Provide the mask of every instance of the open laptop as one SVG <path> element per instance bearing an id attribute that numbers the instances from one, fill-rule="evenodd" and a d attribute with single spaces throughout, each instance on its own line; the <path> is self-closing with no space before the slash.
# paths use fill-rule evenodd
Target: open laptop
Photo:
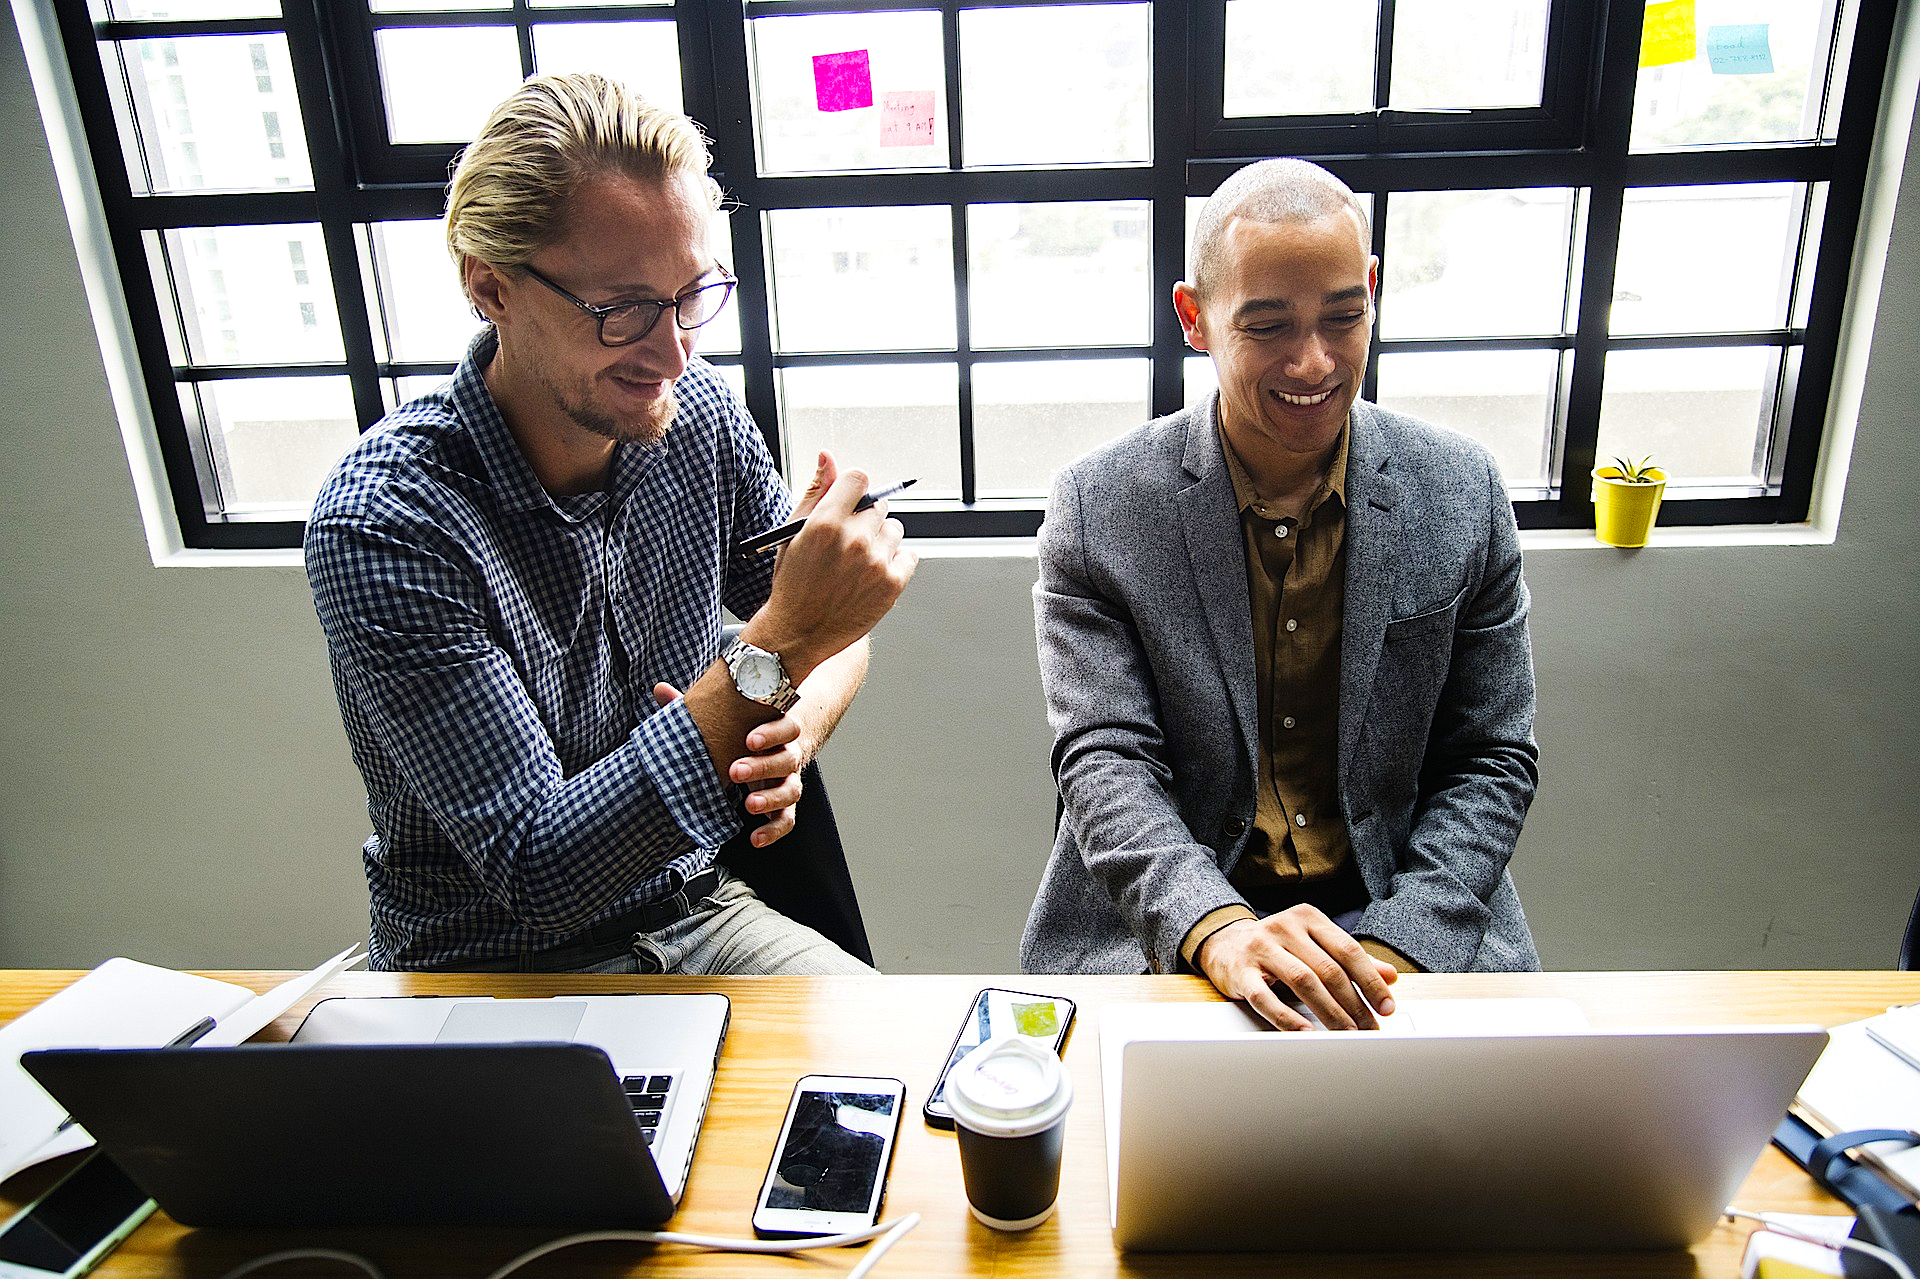
<path id="1" fill-rule="evenodd" d="M 711 1090 L 717 1060 L 728 1025 L 731 1004 L 724 995 L 635 993 L 534 998 L 454 997 L 341 997 L 319 1001 L 293 1036 L 294 1044 L 483 1044 L 563 1042 L 592 1045 L 605 1053 L 673 1201 L 681 1198 Z"/>
<path id="2" fill-rule="evenodd" d="M 633 994 L 521 999 L 416 997 L 330 999 L 316 1005 L 290 1044 L 152 1049 L 70 1049 L 25 1054 L 21 1063 L 170 1216 L 187 1225 L 509 1224 L 617 1227 L 657 1225 L 675 1211 L 704 1114 L 730 1009 L 725 996 Z"/>
<path id="3" fill-rule="evenodd" d="M 1102 1011 L 1101 1046 L 1112 1229 L 1120 1249 L 1173 1251 L 1610 1250 L 1686 1247 L 1711 1231 L 1827 1041 L 1815 1026 L 1592 1030 L 1565 1000 L 1401 1001 L 1401 1011 L 1379 1032 L 1289 1034 L 1271 1031 L 1238 1004 L 1119 1004 Z"/>

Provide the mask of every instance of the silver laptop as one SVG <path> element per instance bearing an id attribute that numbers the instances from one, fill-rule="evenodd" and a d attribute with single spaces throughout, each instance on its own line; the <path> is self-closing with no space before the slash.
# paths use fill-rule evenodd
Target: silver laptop
<path id="1" fill-rule="evenodd" d="M 344 997 L 321 1000 L 292 1037 L 297 1044 L 370 1044 L 572 1042 L 599 1047 L 609 1057 L 668 1190 L 676 1204 L 684 1192 L 691 1158 L 709 1100 L 717 1059 L 729 1020 L 730 1001 L 720 994 L 608 994 L 525 999 L 482 997 Z"/>
<path id="2" fill-rule="evenodd" d="M 1238 1004 L 1115 1004 L 1102 1012 L 1101 1044 L 1112 1229 L 1121 1249 L 1175 1251 L 1606 1250 L 1686 1247 L 1711 1231 L 1826 1043 L 1826 1032 L 1814 1026 L 1593 1030 L 1566 1001 L 1517 1000 L 1400 1002 L 1402 1010 L 1379 1032 L 1289 1034 L 1266 1030 Z M 1476 1004 L 1485 1014 L 1477 1030 L 1463 1012 Z"/>

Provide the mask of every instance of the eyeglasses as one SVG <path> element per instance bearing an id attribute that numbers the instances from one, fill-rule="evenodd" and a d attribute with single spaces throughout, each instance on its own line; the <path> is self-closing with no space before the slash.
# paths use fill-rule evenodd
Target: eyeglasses
<path id="1" fill-rule="evenodd" d="M 588 304 L 528 264 L 520 269 L 597 321 L 599 342 L 606 347 L 621 347 L 641 340 L 649 336 L 666 310 L 674 310 L 677 328 L 690 331 L 697 329 L 715 318 L 728 300 L 737 282 L 722 266 L 714 268 L 724 279 L 698 286 L 666 301 L 643 300 L 622 302 L 599 306 Z"/>

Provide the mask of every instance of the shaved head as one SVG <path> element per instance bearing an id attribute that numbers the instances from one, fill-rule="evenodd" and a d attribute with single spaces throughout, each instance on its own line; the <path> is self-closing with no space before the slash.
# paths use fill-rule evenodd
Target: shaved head
<path id="1" fill-rule="evenodd" d="M 1353 214 L 1363 245 L 1371 236 L 1366 206 L 1340 179 L 1317 165 L 1296 158 L 1267 159 L 1243 168 L 1231 175 L 1204 204 L 1195 229 L 1191 278 L 1197 292 L 1204 296 L 1218 280 L 1226 229 L 1236 217 L 1262 223 L 1308 222 L 1344 212 Z"/>

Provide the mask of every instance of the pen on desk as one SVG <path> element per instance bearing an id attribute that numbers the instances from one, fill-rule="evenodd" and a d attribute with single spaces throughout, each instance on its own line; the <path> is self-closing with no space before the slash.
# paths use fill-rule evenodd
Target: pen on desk
<path id="1" fill-rule="evenodd" d="M 783 545 L 798 535 L 807 522 L 802 517 L 737 543 L 734 550 L 742 554 L 755 554 Z M 875 492 L 869 492 L 856 502 L 854 511 L 866 510 L 879 501 L 895 496 L 917 483 L 917 477 Z"/>
<path id="2" fill-rule="evenodd" d="M 168 1042 L 164 1047 L 169 1048 L 179 1048 L 193 1045 L 215 1028 L 216 1022 L 212 1016 L 205 1016 Z"/>
<path id="3" fill-rule="evenodd" d="M 211 1015 L 202 1018 L 165 1044 L 164 1048 L 179 1048 L 191 1046 L 213 1030 L 217 1023 Z M 55 1129 L 56 1134 L 67 1130 L 75 1125 L 75 1119 L 69 1114 L 62 1119 Z"/>

